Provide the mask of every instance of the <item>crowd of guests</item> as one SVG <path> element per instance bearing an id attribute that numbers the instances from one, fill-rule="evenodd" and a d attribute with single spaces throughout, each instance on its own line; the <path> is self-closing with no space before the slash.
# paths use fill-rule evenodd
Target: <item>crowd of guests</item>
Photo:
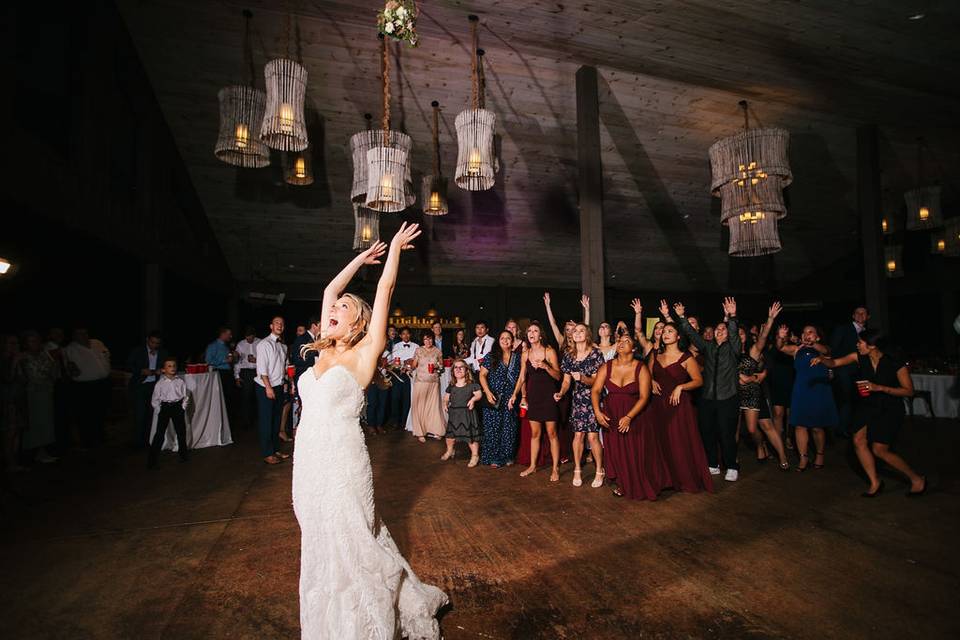
<path id="1" fill-rule="evenodd" d="M 647 333 L 640 299 L 632 301 L 633 324 L 600 322 L 593 333 L 588 297 L 582 296 L 583 318 L 558 325 L 547 293 L 544 297 L 545 326 L 535 319 L 523 331 L 513 319 L 493 335 L 485 322 L 477 322 L 469 340 L 463 328 L 446 335 L 438 321 L 415 342 L 411 328 L 390 326 L 378 376 L 368 389 L 363 423 L 369 434 L 383 433 L 390 424 L 409 429 L 421 443 L 429 438 L 446 441 L 442 460 L 454 459 L 458 442 L 468 445 L 470 467 L 523 465 L 522 478 L 548 466 L 552 483 L 560 479 L 560 464 L 573 461 L 572 485 L 582 487 L 585 464 L 593 465 L 592 488 L 611 485 L 614 495 L 653 500 L 665 489 L 691 492 L 712 490 L 714 477 L 738 481 L 740 437 L 746 438 L 758 464 L 772 460 L 784 471 L 791 469 L 790 452 L 796 452 L 795 472 L 824 468 L 828 433 L 850 437 L 869 484 L 863 496 L 872 497 L 883 491 L 875 460 L 880 459 L 909 480 L 911 497 L 925 492 L 927 480 L 891 449 L 904 417 L 903 399 L 914 394 L 908 368 L 889 351 L 884 336 L 868 327 L 869 312 L 859 306 L 826 342 L 817 326 L 803 326 L 798 334 L 777 320 L 783 308 L 774 301 L 762 323 L 741 323 L 733 297 L 722 300 L 722 320 L 711 325 L 688 313 L 684 305 L 660 300 L 658 320 Z M 76 438 L 84 448 L 102 444 L 110 392 L 111 356 L 105 345 L 78 327 L 68 343 L 60 329 L 51 329 L 45 340 L 34 330 L 1 339 L 0 368 L 3 461 L 8 472 L 22 470 L 21 462 L 49 463 Z M 294 439 L 299 409 L 296 380 L 314 364 L 315 352 L 308 347 L 321 338 L 318 316 L 296 328 L 294 339 L 286 345 L 284 317 L 272 318 L 268 334 L 260 339 L 251 326 L 237 343 L 230 329 L 222 326 L 201 357 L 220 378 L 231 424 L 257 431 L 262 459 L 273 466 L 291 457 L 282 444 Z M 168 424 L 176 431 L 181 461 L 189 458 L 183 415 L 189 399 L 177 374 L 178 362 L 165 351 L 160 333 L 152 332 L 127 357 L 133 446 L 147 448 L 149 465 L 154 467 Z M 439 385 L 445 370 L 451 373 L 445 389 Z M 155 415 L 159 426 L 150 437 Z"/>
<path id="2" fill-rule="evenodd" d="M 593 466 L 592 488 L 610 485 L 615 495 L 651 500 L 667 489 L 689 492 L 711 491 L 715 476 L 734 483 L 740 476 L 740 438 L 746 439 L 759 464 L 772 460 L 785 472 L 824 468 L 827 434 L 850 437 L 870 484 L 862 495 L 872 498 L 883 489 L 875 468 L 878 458 L 908 479 L 910 497 L 923 494 L 927 481 L 890 449 L 904 418 L 903 399 L 914 393 L 907 365 L 885 351 L 887 342 L 879 332 L 866 328 L 870 316 L 864 307 L 855 308 L 850 321 L 837 328 L 828 344 L 817 326 L 803 326 L 798 333 L 777 321 L 783 307 L 774 301 L 762 323 L 746 324 L 739 319 L 734 298 L 722 300 L 722 321 L 709 325 L 689 313 L 682 303 L 659 302 L 659 320 L 647 335 L 641 301 L 633 300 L 634 324 L 600 322 L 595 336 L 589 321 L 589 298 L 583 297 L 584 318 L 558 326 L 547 293 L 544 299 L 548 330 L 535 319 L 522 331 L 512 319 L 494 336 L 484 322 L 477 322 L 470 343 L 462 329 L 446 341 L 438 323 L 415 344 L 410 329 L 390 327 L 379 382 L 368 389 L 367 425 L 370 433 L 382 432 L 391 419 L 402 428 L 411 412 L 410 429 L 422 443 L 431 437 L 447 443 L 441 460 L 454 459 L 458 442 L 469 446 L 469 467 L 522 465 L 524 478 L 546 465 L 554 482 L 560 479 L 560 464 L 573 461 L 572 485 L 582 487 L 585 463 Z M 451 382 L 442 390 L 439 383 L 444 362 L 451 365 Z"/>

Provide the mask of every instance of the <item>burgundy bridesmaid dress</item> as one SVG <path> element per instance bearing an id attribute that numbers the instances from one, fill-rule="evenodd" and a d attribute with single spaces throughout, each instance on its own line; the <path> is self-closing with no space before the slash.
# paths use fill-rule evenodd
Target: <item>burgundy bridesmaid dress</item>
<path id="1" fill-rule="evenodd" d="M 713 486 L 704 449 L 697 425 L 697 415 L 689 392 L 682 392 L 679 405 L 673 407 L 668 400 L 676 387 L 689 381 L 690 377 L 682 365 L 684 361 L 692 356 L 685 352 L 678 361 L 664 368 L 654 356 L 653 365 L 653 380 L 660 385 L 661 393 L 653 396 L 650 413 L 660 442 L 662 452 L 668 468 L 674 489 L 687 492 L 712 491 Z"/>
<path id="2" fill-rule="evenodd" d="M 605 383 L 606 395 L 602 404 L 602 409 L 609 419 L 610 427 L 604 435 L 604 466 L 608 478 L 615 481 L 624 496 L 638 500 L 656 500 L 658 493 L 671 483 L 666 463 L 663 459 L 655 428 L 646 416 L 649 412 L 648 407 L 632 419 L 630 429 L 624 434 L 617 429 L 620 419 L 629 413 L 640 397 L 637 373 L 644 364 L 638 360 L 631 382 L 621 387 L 611 380 L 612 362 L 606 363 L 607 375 Z"/>

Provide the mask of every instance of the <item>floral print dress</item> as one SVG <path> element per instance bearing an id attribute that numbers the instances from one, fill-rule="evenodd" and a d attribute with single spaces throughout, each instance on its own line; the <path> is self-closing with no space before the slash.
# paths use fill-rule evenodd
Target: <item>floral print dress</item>
<path id="1" fill-rule="evenodd" d="M 600 428 L 593 410 L 591 395 L 591 385 L 572 380 L 572 398 L 569 422 L 570 428 L 575 432 L 599 432 Z M 561 371 L 565 374 L 579 373 L 588 376 L 595 376 L 600 367 L 604 362 L 603 352 L 593 347 L 586 357 L 578 361 L 568 353 L 564 353 L 561 363 Z"/>

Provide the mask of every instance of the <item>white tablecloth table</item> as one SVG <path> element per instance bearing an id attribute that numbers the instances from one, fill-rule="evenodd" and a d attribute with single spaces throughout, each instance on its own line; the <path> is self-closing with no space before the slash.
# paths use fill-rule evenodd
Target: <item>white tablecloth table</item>
<path id="1" fill-rule="evenodd" d="M 232 436 L 219 374 L 215 371 L 196 374 L 177 374 L 185 382 L 189 398 L 189 402 L 185 413 L 186 429 L 186 438 L 190 449 L 194 449 L 232 444 Z M 178 451 L 178 445 L 172 421 L 169 420 L 163 446 L 163 450 Z M 149 441 L 152 442 L 157 426 L 158 411 L 154 410 Z"/>
<path id="2" fill-rule="evenodd" d="M 446 415 L 443 405 L 443 396 L 450 383 L 452 370 L 451 367 L 445 367 L 443 371 L 441 372 L 439 380 L 440 388 L 440 395 L 441 409 L 445 417 Z M 408 414 L 405 430 L 413 432 L 413 428 L 412 411 Z M 411 377 L 411 408 L 412 406 L 414 381 Z"/>
<path id="3" fill-rule="evenodd" d="M 956 376 L 929 374 L 911 374 L 915 391 L 926 390 L 931 391 L 931 401 L 935 415 L 939 418 L 955 418 L 960 417 L 960 398 L 952 396 L 950 392 L 957 392 Z M 913 407 L 914 415 L 929 417 L 930 415 L 925 402 L 915 397 L 913 401 Z"/>

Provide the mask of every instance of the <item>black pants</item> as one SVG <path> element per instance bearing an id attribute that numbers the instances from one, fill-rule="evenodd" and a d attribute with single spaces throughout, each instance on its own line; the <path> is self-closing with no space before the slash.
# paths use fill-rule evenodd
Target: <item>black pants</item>
<path id="1" fill-rule="evenodd" d="M 178 443 L 178 453 L 181 460 L 186 460 L 189 456 L 186 438 L 186 428 L 184 410 L 180 402 L 163 402 L 159 410 L 156 431 L 154 435 L 150 449 L 148 462 L 149 466 L 154 466 L 163 445 L 169 421 L 173 421 Z"/>
<path id="2" fill-rule="evenodd" d="M 389 389 L 382 389 L 373 381 L 367 389 L 367 424 L 371 427 L 383 427 L 387 420 L 387 412 L 389 396 Z"/>
<path id="3" fill-rule="evenodd" d="M 133 429 L 133 444 L 137 447 L 149 446 L 150 431 L 153 415 L 153 408 L 151 402 L 156 382 L 146 382 L 141 384 L 137 384 L 131 393 L 132 410 L 131 414 L 134 422 Z"/>
<path id="4" fill-rule="evenodd" d="M 256 389 L 257 385 L 255 381 L 256 375 L 256 369 L 240 369 L 240 400 L 239 404 L 240 408 L 238 422 L 246 429 L 256 425 L 258 415 Z"/>
<path id="5" fill-rule="evenodd" d="M 391 390 L 391 418 L 396 421 L 397 427 L 401 430 L 405 430 L 411 403 L 411 385 L 410 378 L 405 375 L 400 375 L 399 379 L 394 378 Z"/>
<path id="6" fill-rule="evenodd" d="M 739 414 L 739 397 L 735 395 L 730 398 L 722 400 L 709 400 L 702 397 L 699 404 L 699 427 L 709 466 L 715 468 L 720 467 L 717 454 L 719 443 L 724 465 L 727 469 L 738 470 L 736 434 Z"/>
<path id="7" fill-rule="evenodd" d="M 256 392 L 258 407 L 258 430 L 262 457 L 271 456 L 280 449 L 279 436 L 283 396 L 283 385 L 272 387 L 275 398 L 271 399 L 266 395 L 266 388 L 257 383 Z"/>
<path id="8" fill-rule="evenodd" d="M 232 367 L 228 369 L 219 369 L 218 371 L 221 381 L 222 390 L 224 395 L 224 400 L 227 410 L 228 419 L 233 426 L 237 421 L 237 404 L 238 392 L 233 375 Z"/>
<path id="9" fill-rule="evenodd" d="M 72 383 L 72 404 L 75 410 L 82 446 L 90 447 L 103 444 L 105 437 L 104 425 L 107 413 L 111 388 L 111 383 L 109 378 L 99 380 L 89 381 L 76 381 Z"/>

